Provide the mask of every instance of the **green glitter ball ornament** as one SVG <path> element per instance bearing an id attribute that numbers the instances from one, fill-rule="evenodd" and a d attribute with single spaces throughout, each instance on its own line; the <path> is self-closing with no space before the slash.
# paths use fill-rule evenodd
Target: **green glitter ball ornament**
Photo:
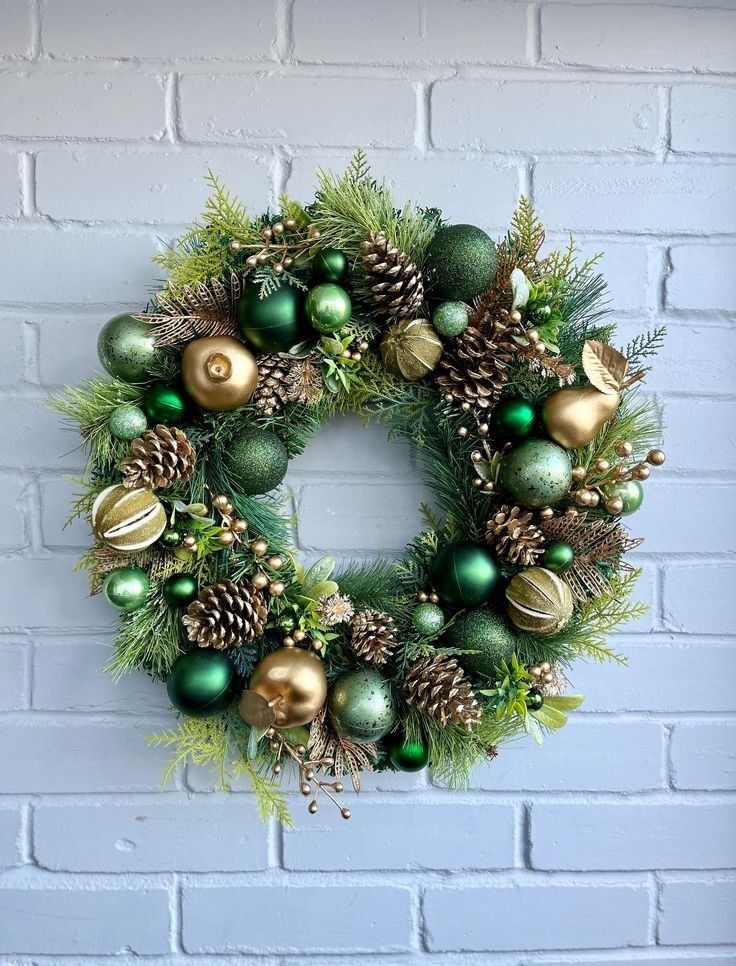
<path id="1" fill-rule="evenodd" d="M 137 406 L 130 404 L 123 404 L 115 408 L 111 413 L 108 419 L 108 428 L 111 434 L 116 438 L 123 441 L 129 441 L 139 436 L 146 431 L 148 423 L 147 418 L 143 410 Z"/>
<path id="2" fill-rule="evenodd" d="M 461 224 L 439 227 L 429 247 L 427 258 L 427 268 L 438 292 L 447 299 L 468 302 L 487 288 L 495 275 L 497 263 L 496 248 L 491 238 L 480 228 L 470 225 Z"/>
<path id="3" fill-rule="evenodd" d="M 535 419 L 535 411 L 533 406 L 525 400 L 517 398 L 502 400 L 494 409 L 492 415 L 492 428 L 495 435 L 504 439 L 518 439 L 528 436 L 534 427 Z"/>
<path id="4" fill-rule="evenodd" d="M 329 334 L 337 332 L 350 321 L 352 310 L 351 300 L 347 292 L 338 285 L 331 283 L 322 283 L 311 289 L 308 294 L 305 303 L 305 313 L 309 322 L 313 329 L 321 334 Z"/>
<path id="5" fill-rule="evenodd" d="M 515 635 L 501 615 L 487 608 L 473 608 L 460 613 L 449 627 L 446 637 L 448 644 L 455 648 L 474 651 L 475 653 L 462 655 L 459 659 L 468 670 L 480 675 L 491 677 L 502 661 L 509 661 L 515 649 L 517 640 Z"/>
<path id="6" fill-rule="evenodd" d="M 616 498 L 620 498 L 623 503 L 623 508 L 615 515 L 620 516 L 625 516 L 634 513 L 642 505 L 644 493 L 644 489 L 641 483 L 636 480 L 629 480 L 629 481 L 607 484 L 602 488 L 605 499 L 610 500 Z"/>
<path id="7" fill-rule="evenodd" d="M 447 301 L 439 304 L 432 315 L 432 324 L 439 335 L 448 338 L 453 338 L 461 334 L 468 325 L 468 312 L 466 306 L 460 301 Z"/>
<path id="8" fill-rule="evenodd" d="M 102 594 L 108 604 L 117 610 L 126 613 L 131 613 L 141 608 L 145 603 L 149 589 L 149 578 L 145 571 L 138 567 L 122 567 L 113 571 L 107 575 L 102 585 Z"/>
<path id="9" fill-rule="evenodd" d="M 326 248 L 320 250 L 314 257 L 312 261 L 312 269 L 316 278 L 323 282 L 339 283 L 347 278 L 349 268 L 348 259 L 342 251 L 334 248 Z"/>
<path id="10" fill-rule="evenodd" d="M 210 649 L 198 649 L 179 656 L 172 666 L 166 682 L 168 696 L 173 706 L 179 711 L 188 716 L 202 718 L 216 715 L 228 707 L 234 697 L 238 682 L 237 672 L 229 657 L 221 651 Z"/>
<path id="11" fill-rule="evenodd" d="M 418 604 L 415 608 L 412 614 L 412 625 L 417 632 L 423 636 L 428 637 L 433 637 L 441 631 L 445 623 L 445 616 L 443 611 L 438 605 L 428 602 Z"/>
<path id="12" fill-rule="evenodd" d="M 564 498 L 569 491 L 572 480 L 572 469 L 567 451 L 549 440 L 529 439 L 523 441 L 513 448 L 502 460 L 499 477 L 500 486 L 518 505 L 529 508 L 540 508 L 554 505 Z"/>
<path id="13" fill-rule="evenodd" d="M 226 458 L 228 469 L 239 492 L 245 495 L 265 494 L 280 484 L 285 477 L 288 465 L 288 455 L 285 445 L 275 434 L 267 430 L 256 428 L 250 428 L 230 444 Z"/>
<path id="14" fill-rule="evenodd" d="M 344 674 L 335 681 L 329 700 L 329 710 L 334 727 L 340 735 L 359 744 L 374 742 L 388 733 L 393 727 L 396 721 L 396 712 L 389 681 L 372 668 Z"/>
<path id="15" fill-rule="evenodd" d="M 300 341 L 300 325 L 303 317 L 304 293 L 294 286 L 284 283 L 264 298 L 260 298 L 261 288 L 260 284 L 250 284 L 238 301 L 236 312 L 239 325 L 244 338 L 253 346 L 263 352 L 280 352 L 287 351 Z"/>
<path id="16" fill-rule="evenodd" d="M 496 562 L 491 553 L 485 546 L 463 542 L 448 545 L 439 551 L 432 565 L 431 576 L 434 588 L 441 599 L 448 604 L 460 607 L 477 605 L 487 600 L 499 579 L 500 572 Z"/>
<path id="17" fill-rule="evenodd" d="M 150 325 L 126 313 L 114 317 L 107 322 L 99 333 L 97 345 L 99 359 L 109 374 L 129 383 L 139 382 L 145 379 L 158 354 L 154 342 L 154 336 Z"/>
<path id="18" fill-rule="evenodd" d="M 574 560 L 574 551 L 568 543 L 558 540 L 546 544 L 541 563 L 543 567 L 555 573 L 561 573 L 567 570 L 572 564 Z"/>
<path id="19" fill-rule="evenodd" d="M 418 772 L 427 766 L 429 758 L 429 748 L 427 742 L 420 740 L 411 741 L 401 734 L 393 733 L 385 739 L 389 759 L 392 765 L 398 770 L 406 772 Z"/>
<path id="20" fill-rule="evenodd" d="M 152 422 L 168 425 L 174 425 L 180 423 L 186 413 L 186 403 L 182 394 L 174 387 L 159 383 L 152 386 L 144 392 L 143 405 L 146 414 Z"/>
<path id="21" fill-rule="evenodd" d="M 193 576 L 183 573 L 178 573 L 167 578 L 163 585 L 163 596 L 170 605 L 182 608 L 187 606 L 197 597 L 199 589 L 197 581 Z"/>

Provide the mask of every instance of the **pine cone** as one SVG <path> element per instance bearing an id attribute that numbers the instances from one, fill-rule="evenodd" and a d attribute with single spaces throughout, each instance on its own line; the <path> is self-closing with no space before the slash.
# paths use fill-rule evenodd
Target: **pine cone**
<path id="1" fill-rule="evenodd" d="M 289 363 L 276 354 L 261 354 L 257 357 L 258 375 L 257 385 L 252 400 L 258 410 L 266 416 L 270 416 L 282 409 L 283 405 L 289 400 L 290 392 L 289 386 L 290 372 Z"/>
<path id="2" fill-rule="evenodd" d="M 185 480 L 192 474 L 196 464 L 196 453 L 184 432 L 178 428 L 157 425 L 152 429 L 132 441 L 130 455 L 123 460 L 120 465 L 124 486 L 130 489 L 149 489 L 166 488 Z"/>
<path id="3" fill-rule="evenodd" d="M 219 650 L 231 647 L 240 647 L 262 634 L 267 620 L 268 609 L 263 594 L 249 582 L 235 583 L 227 578 L 216 584 L 205 587 L 200 592 L 197 599 L 190 604 L 183 619 L 189 641 L 195 641 L 201 647 L 212 647 Z"/>
<path id="4" fill-rule="evenodd" d="M 288 376 L 288 400 L 308 405 L 314 404 L 321 394 L 324 388 L 324 381 L 319 363 L 315 354 L 312 354 L 292 364 Z"/>
<path id="5" fill-rule="evenodd" d="M 487 523 L 486 542 L 493 546 L 498 556 L 513 565 L 529 566 L 534 564 L 536 558 L 543 553 L 544 537 L 536 523 L 532 512 L 525 512 L 517 506 L 511 507 L 505 504 Z"/>
<path id="6" fill-rule="evenodd" d="M 390 319 L 410 317 L 418 313 L 424 299 L 424 286 L 421 272 L 408 255 L 391 243 L 383 232 L 371 232 L 362 245 L 363 254 L 362 259 L 371 298 L 378 313 Z"/>
<path id="7" fill-rule="evenodd" d="M 449 724 L 461 725 L 468 731 L 481 720 L 481 710 L 474 692 L 456 658 L 448 655 L 440 654 L 420 660 L 409 668 L 403 687 L 407 702 L 413 705 L 423 712 L 436 718 L 442 726 Z"/>
<path id="8" fill-rule="evenodd" d="M 352 633 L 350 645 L 357 656 L 368 663 L 380 665 L 386 663 L 396 645 L 395 634 L 392 618 L 382 612 L 367 609 L 356 614 L 351 623 Z"/>
<path id="9" fill-rule="evenodd" d="M 468 403 L 472 409 L 489 410 L 496 402 L 508 379 L 508 368 L 516 352 L 517 348 L 511 337 L 512 328 L 497 320 L 488 334 L 473 326 L 468 326 L 444 354 L 437 367 L 437 382 L 444 391 L 447 401 L 461 404 Z"/>

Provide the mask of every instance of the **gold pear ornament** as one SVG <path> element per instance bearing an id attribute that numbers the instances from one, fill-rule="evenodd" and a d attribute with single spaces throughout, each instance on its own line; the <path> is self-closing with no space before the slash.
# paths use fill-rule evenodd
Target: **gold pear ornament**
<path id="1" fill-rule="evenodd" d="M 582 366 L 590 382 L 589 386 L 565 388 L 554 392 L 544 400 L 541 413 L 544 426 L 550 438 L 567 449 L 579 449 L 591 442 L 600 428 L 613 417 L 619 405 L 622 391 L 645 376 L 643 371 L 628 378 L 629 361 L 617 350 L 598 341 L 587 340 L 582 351 Z"/>

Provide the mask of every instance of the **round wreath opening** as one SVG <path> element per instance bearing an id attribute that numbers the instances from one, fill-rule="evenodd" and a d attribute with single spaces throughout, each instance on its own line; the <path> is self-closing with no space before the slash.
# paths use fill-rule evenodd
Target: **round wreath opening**
<path id="1" fill-rule="evenodd" d="M 250 776 L 262 814 L 290 822 L 285 787 L 303 793 L 313 814 L 325 798 L 350 817 L 342 792 L 368 770 L 417 770 L 430 766 L 437 780 L 461 787 L 477 764 L 494 759 L 505 742 L 526 734 L 541 744 L 584 700 L 568 686 L 575 659 L 622 661 L 605 638 L 645 608 L 630 598 L 638 573 L 625 558 L 642 541 L 631 537 L 622 520 L 641 505 L 646 477 L 664 461 L 656 406 L 636 390 L 665 334 L 661 328 L 618 348 L 596 259 L 578 261 L 574 246 L 543 254 L 544 231 L 528 200 L 521 198 L 505 238 L 496 243 L 478 226 L 446 223 L 437 208 L 396 207 L 386 186 L 372 179 L 361 151 L 342 176 L 319 171 L 316 197 L 307 207 L 283 196 L 278 212 L 251 218 L 215 177 L 202 219 L 157 259 L 168 279 L 141 314 L 115 316 L 101 330 L 97 349 L 107 375 L 66 390 L 51 404 L 80 430 L 90 458 L 74 513 L 89 520 L 95 543 L 79 561 L 91 584 L 120 615 L 109 672 L 145 671 L 165 685 L 179 725 L 150 740 L 171 749 L 171 770 L 188 761 L 214 764 L 224 788 L 233 774 Z M 290 459 L 302 452 L 327 418 L 347 411 L 384 422 L 390 435 L 414 447 L 438 509 L 423 508 L 426 525 L 398 560 L 356 561 L 340 568 L 328 557 L 305 569 L 295 555 L 281 489 Z"/>

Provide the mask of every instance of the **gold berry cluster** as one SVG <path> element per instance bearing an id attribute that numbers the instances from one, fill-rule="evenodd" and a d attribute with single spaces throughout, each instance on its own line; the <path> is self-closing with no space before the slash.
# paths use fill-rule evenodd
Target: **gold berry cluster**
<path id="1" fill-rule="evenodd" d="M 602 501 L 608 513 L 619 514 L 623 508 L 623 500 L 618 496 L 606 494 L 606 487 L 633 480 L 644 481 L 650 477 L 650 467 L 662 466 L 665 461 L 665 453 L 659 449 L 653 449 L 649 451 L 644 461 L 632 460 L 633 446 L 629 441 L 620 441 L 616 447 L 616 453 L 619 458 L 614 464 L 605 459 L 597 459 L 587 467 L 580 465 L 574 467 L 572 471 L 573 480 L 576 485 L 571 492 L 574 503 L 581 507 L 588 508 L 597 507 Z"/>
<path id="2" fill-rule="evenodd" d="M 261 244 L 246 244 L 236 239 L 232 239 L 229 244 L 230 250 L 235 253 L 251 251 L 246 260 L 247 267 L 253 269 L 263 266 L 269 263 L 274 274 L 279 275 L 293 267 L 295 261 L 307 254 L 320 237 L 320 231 L 312 224 L 305 229 L 300 227 L 294 218 L 288 218 L 261 229 Z"/>

